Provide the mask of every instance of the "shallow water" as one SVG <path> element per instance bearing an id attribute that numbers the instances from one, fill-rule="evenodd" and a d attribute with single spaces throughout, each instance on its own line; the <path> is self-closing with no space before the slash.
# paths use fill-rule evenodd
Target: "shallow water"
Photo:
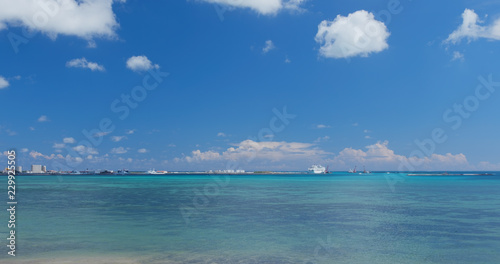
<path id="1" fill-rule="evenodd" d="M 376 173 L 364 176 L 338 173 L 320 176 L 305 175 L 283 176 L 274 175 L 252 176 L 39 176 L 19 176 L 17 184 L 17 257 L 7 256 L 7 246 L 0 255 L 0 263 L 305 263 L 500 263 L 500 175 L 482 176 L 411 177 L 395 174 Z M 0 215 L 5 223 L 1 225 L 2 237 L 7 237 L 7 214 L 3 209 Z"/>

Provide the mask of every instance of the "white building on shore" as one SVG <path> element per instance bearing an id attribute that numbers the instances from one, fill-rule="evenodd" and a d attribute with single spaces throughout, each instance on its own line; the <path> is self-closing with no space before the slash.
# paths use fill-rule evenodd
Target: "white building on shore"
<path id="1" fill-rule="evenodd" d="M 44 173 L 43 168 L 44 167 L 46 166 L 41 167 L 43 166 L 41 165 L 31 165 L 31 173 Z"/>

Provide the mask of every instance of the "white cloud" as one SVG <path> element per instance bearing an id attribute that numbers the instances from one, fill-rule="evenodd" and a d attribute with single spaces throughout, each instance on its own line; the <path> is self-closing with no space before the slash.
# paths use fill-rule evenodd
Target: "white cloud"
<path id="1" fill-rule="evenodd" d="M 196 151 L 192 151 L 192 155 L 190 156 L 185 157 L 186 161 L 189 162 L 199 161 L 212 160 L 217 160 L 221 158 L 221 156 L 218 152 L 210 151 L 202 152 L 199 150 L 194 150 Z"/>
<path id="2" fill-rule="evenodd" d="M 0 89 L 2 89 L 8 87 L 10 85 L 8 81 L 2 76 L 0 76 Z"/>
<path id="3" fill-rule="evenodd" d="M 43 157 L 44 155 L 40 153 L 35 151 L 31 151 L 29 155 L 33 158 L 36 159 L 38 157 Z"/>
<path id="4" fill-rule="evenodd" d="M 65 146 L 65 144 L 63 143 L 54 143 L 53 148 L 60 149 L 64 148 Z"/>
<path id="5" fill-rule="evenodd" d="M 318 129 L 326 128 L 331 127 L 323 124 L 319 124 L 315 127 Z"/>
<path id="6" fill-rule="evenodd" d="M 286 57 L 284 62 L 288 64 L 292 62 L 291 61 L 288 57 Z"/>
<path id="7" fill-rule="evenodd" d="M 367 139 L 371 139 L 372 137 L 368 135 L 365 135 L 364 138 Z"/>
<path id="8" fill-rule="evenodd" d="M 224 134 L 226 133 L 220 132 L 216 135 L 219 137 L 225 137 L 228 135 Z"/>
<path id="9" fill-rule="evenodd" d="M 48 117 L 45 115 L 43 115 L 39 117 L 37 121 L 40 122 L 45 122 L 49 121 Z"/>
<path id="10" fill-rule="evenodd" d="M 76 140 L 72 137 L 65 137 L 67 138 L 63 138 L 63 142 L 66 143 L 67 143 L 71 144 L 76 142 Z"/>
<path id="11" fill-rule="evenodd" d="M 267 40 L 265 43 L 265 45 L 263 49 L 262 50 L 263 53 L 266 53 L 276 48 L 275 47 L 275 46 L 273 42 L 271 41 L 273 40 Z"/>
<path id="12" fill-rule="evenodd" d="M 95 137 L 102 137 L 107 135 L 111 133 L 112 132 L 106 131 L 108 132 L 100 131 L 102 132 L 98 132 L 92 135 Z"/>
<path id="13" fill-rule="evenodd" d="M 149 151 L 147 149 L 143 148 L 139 149 L 138 148 L 138 153 L 146 153 Z"/>
<path id="14" fill-rule="evenodd" d="M 66 0 L 62 1 L 58 0 L 46 0 L 42 1 L 32 0 L 18 0 L 14 1 L 6 0 L 0 0 L 0 30 L 10 27 L 26 27 L 32 30 L 41 32 L 54 39 L 60 34 L 64 35 L 75 36 L 88 40 L 92 45 L 94 37 L 115 37 L 115 30 L 119 27 L 112 9 L 113 0 Z"/>
<path id="15" fill-rule="evenodd" d="M 346 58 L 356 56 L 366 57 L 373 52 L 379 52 L 388 48 L 387 39 L 390 35 L 384 23 L 376 20 L 373 14 L 364 10 L 360 10 L 350 14 L 346 17 L 339 15 L 332 21 L 323 20 L 318 27 L 318 31 L 315 38 L 316 42 L 321 45 L 319 52 L 321 56 L 328 58 Z"/>
<path id="16" fill-rule="evenodd" d="M 74 147 L 73 146 L 73 150 L 77 151 L 80 155 L 85 155 L 90 154 L 95 155 L 99 154 L 97 150 L 91 147 L 87 147 L 83 145 L 79 145 Z"/>
<path id="17" fill-rule="evenodd" d="M 39 157 L 45 158 L 45 159 L 49 160 L 57 158 L 60 159 L 65 159 L 63 158 L 65 157 L 60 154 L 54 155 L 56 154 L 46 155 L 45 155 L 36 151 L 32 150 L 29 154 L 33 159 L 37 159 Z"/>
<path id="18" fill-rule="evenodd" d="M 483 21 L 479 20 L 478 15 L 472 9 L 466 9 L 462 14 L 463 23 L 453 32 L 452 32 L 444 42 L 447 43 L 458 44 L 463 38 L 467 38 L 470 43 L 471 40 L 475 40 L 479 38 L 484 38 L 492 40 L 500 40 L 500 18 L 496 19 L 491 25 L 480 26 L 479 23 L 483 23 Z"/>
<path id="19" fill-rule="evenodd" d="M 331 138 L 328 136 L 323 136 L 325 137 L 320 137 L 315 140 L 314 143 L 318 143 L 327 141 Z"/>
<path id="20" fill-rule="evenodd" d="M 93 71 L 105 71 L 105 68 L 101 65 L 98 64 L 94 62 L 90 62 L 86 60 L 87 59 L 83 57 L 80 59 L 74 59 L 66 63 L 66 67 L 83 68 L 87 68 Z"/>
<path id="21" fill-rule="evenodd" d="M 457 51 L 454 51 L 453 54 L 452 61 L 458 60 L 463 61 L 464 59 L 464 55 L 461 53 Z"/>
<path id="22" fill-rule="evenodd" d="M 388 141 L 379 142 L 372 145 L 366 146 L 366 150 L 347 148 L 341 151 L 333 159 L 326 161 L 338 169 L 345 169 L 354 167 L 356 165 L 362 165 L 371 170 L 409 170 L 411 168 L 415 170 L 465 170 L 473 168 L 468 162 L 464 154 L 458 154 L 454 155 L 450 153 L 444 155 L 438 154 L 431 154 L 430 156 L 418 157 L 415 156 L 409 157 L 397 154 L 392 150 L 388 148 Z"/>
<path id="23" fill-rule="evenodd" d="M 225 151 L 221 153 L 213 151 L 202 152 L 198 150 L 193 151 L 191 156 L 188 156 L 183 159 L 189 162 L 215 160 L 239 160 L 245 162 L 249 162 L 255 159 L 270 161 L 285 161 L 315 158 L 328 154 L 328 153 L 316 148 L 314 144 L 294 142 L 274 142 L 272 141 L 258 142 L 251 140 L 245 140 L 229 148 Z"/>
<path id="24" fill-rule="evenodd" d="M 294 142 L 256 142 L 252 140 L 245 140 L 223 151 L 211 150 L 207 151 L 195 150 L 191 152 L 189 156 L 174 159 L 175 162 L 183 162 L 205 164 L 212 166 L 216 164 L 224 164 L 230 161 L 234 161 L 241 166 L 254 166 L 258 169 L 269 168 L 282 168 L 288 170 L 304 170 L 312 164 L 317 163 L 327 165 L 336 170 L 346 170 L 350 168 L 365 166 L 369 170 L 453 170 L 473 170 L 479 168 L 498 168 L 499 164 L 484 163 L 479 166 L 470 165 L 463 153 L 453 154 L 449 153 L 418 157 L 414 156 L 409 157 L 395 153 L 389 146 L 388 141 L 380 141 L 361 149 L 345 148 L 336 154 L 325 152 L 314 144 Z M 327 136 L 316 139 L 315 143 L 328 140 Z"/>
<path id="25" fill-rule="evenodd" d="M 267 15 L 273 15 L 281 10 L 285 9 L 298 11 L 302 10 L 300 6 L 306 0 L 244 0 L 201 0 L 210 3 L 218 4 L 232 8 L 248 8 L 255 11 L 260 14 Z"/>
<path id="26" fill-rule="evenodd" d="M 127 66 L 130 70 L 138 72 L 145 71 L 155 68 L 157 69 L 159 68 L 159 64 L 153 64 L 147 57 L 142 55 L 143 56 L 133 56 L 128 59 L 126 63 Z"/>
<path id="27" fill-rule="evenodd" d="M 131 129 L 133 130 L 128 130 L 127 129 L 126 134 L 130 134 L 128 135 L 133 134 L 135 133 L 135 129 Z"/>
<path id="28" fill-rule="evenodd" d="M 120 147 L 116 148 L 112 148 L 111 153 L 116 154 L 122 154 L 127 153 L 127 150 L 123 147 Z"/>
<path id="29" fill-rule="evenodd" d="M 126 138 L 125 136 L 112 136 L 111 139 L 112 141 L 117 142 L 118 142 Z"/>
<path id="30" fill-rule="evenodd" d="M 29 151 L 28 148 L 22 148 L 20 151 L 20 152 L 25 153 Z"/>

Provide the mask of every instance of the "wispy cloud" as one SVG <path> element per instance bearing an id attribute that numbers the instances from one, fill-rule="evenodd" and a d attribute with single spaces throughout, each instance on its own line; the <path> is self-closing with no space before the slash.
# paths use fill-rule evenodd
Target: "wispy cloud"
<path id="1" fill-rule="evenodd" d="M 63 138 L 63 142 L 66 143 L 71 144 L 76 142 L 76 140 L 72 137 L 65 137 L 67 138 Z"/>
<path id="2" fill-rule="evenodd" d="M 9 86 L 10 85 L 8 81 L 2 76 L 0 76 L 0 89 L 3 89 Z"/>
<path id="3" fill-rule="evenodd" d="M 272 50 L 276 48 L 273 42 L 271 41 L 273 40 L 267 40 L 265 43 L 265 45 L 262 50 L 263 53 L 267 53 Z"/>
<path id="4" fill-rule="evenodd" d="M 61 149 L 65 147 L 65 144 L 63 143 L 54 143 L 53 148 L 57 149 Z"/>
<path id="5" fill-rule="evenodd" d="M 45 122 L 49 121 L 48 117 L 45 115 L 43 115 L 39 117 L 37 121 L 40 122 Z"/>
<path id="6" fill-rule="evenodd" d="M 281 10 L 302 11 L 301 4 L 306 0 L 263 0 L 259 1 L 255 0 L 202 0 L 202 1 L 221 5 L 226 6 L 230 8 L 248 8 L 255 11 L 260 14 L 265 15 L 274 15 Z"/>
<path id="7" fill-rule="evenodd" d="M 464 55 L 461 53 L 457 51 L 454 51 L 453 54 L 452 61 L 458 60 L 463 61 L 464 61 Z"/>
<path id="8" fill-rule="evenodd" d="M 323 136 L 325 137 L 320 137 L 315 140 L 314 139 L 314 143 L 318 143 L 327 141 L 331 138 L 328 136 Z"/>
<path id="9" fill-rule="evenodd" d="M 491 40 L 500 40 L 500 18 L 496 19 L 493 23 L 489 25 L 482 26 L 479 24 L 484 22 L 479 19 L 477 14 L 473 10 L 469 9 L 465 9 L 462 15 L 463 22 L 456 30 L 452 32 L 444 42 L 447 43 L 458 44 L 463 38 L 467 38 L 469 41 L 475 40 L 479 38 L 483 38 Z"/>
<path id="10" fill-rule="evenodd" d="M 111 139 L 112 141 L 117 142 L 118 142 L 126 138 L 125 136 L 112 136 Z"/>

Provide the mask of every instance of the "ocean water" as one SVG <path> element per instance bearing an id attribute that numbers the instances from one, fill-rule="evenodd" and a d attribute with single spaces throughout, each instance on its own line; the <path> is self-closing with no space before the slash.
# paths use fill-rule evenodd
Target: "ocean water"
<path id="1" fill-rule="evenodd" d="M 403 174 L 374 173 L 370 175 L 356 175 L 344 173 L 336 173 L 329 175 L 199 176 L 17 176 L 16 258 L 7 255 L 8 248 L 3 245 L 0 254 L 0 263 L 238 263 L 295 263 L 299 264 L 340 263 L 500 263 L 500 174 L 481 176 L 410 177 Z M 0 225 L 1 236 L 6 238 L 8 216 L 5 209 L 0 211 Z"/>

